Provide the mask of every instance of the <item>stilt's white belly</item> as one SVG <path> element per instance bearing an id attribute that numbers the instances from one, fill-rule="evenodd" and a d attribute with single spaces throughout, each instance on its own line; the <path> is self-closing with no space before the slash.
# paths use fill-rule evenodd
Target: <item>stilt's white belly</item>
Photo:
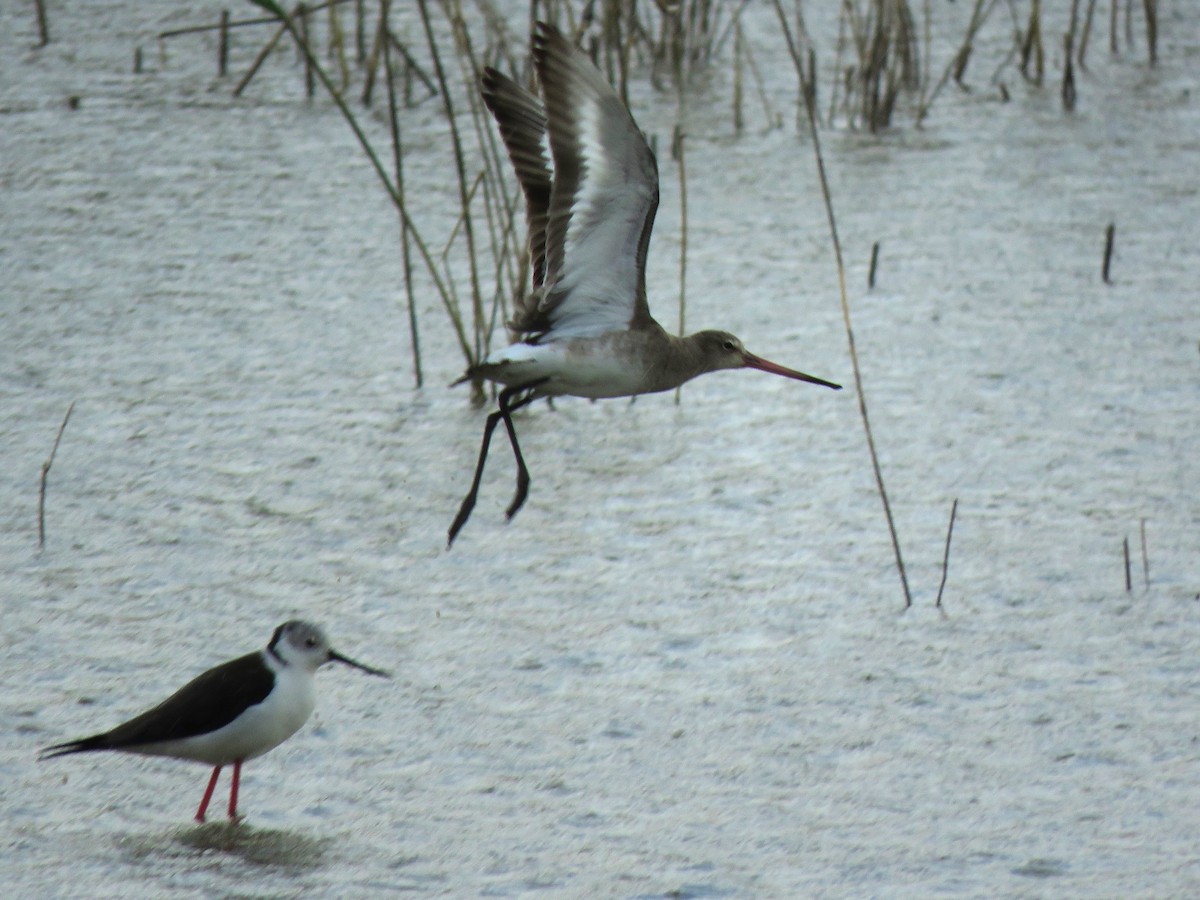
<path id="1" fill-rule="evenodd" d="M 315 689 L 312 674 L 289 667 L 276 672 L 277 683 L 274 690 L 260 703 L 247 709 L 241 716 L 217 731 L 180 740 L 131 748 L 132 752 L 192 760 L 214 766 L 227 765 L 237 760 L 248 760 L 270 751 L 293 735 L 307 721 L 315 706 Z"/>

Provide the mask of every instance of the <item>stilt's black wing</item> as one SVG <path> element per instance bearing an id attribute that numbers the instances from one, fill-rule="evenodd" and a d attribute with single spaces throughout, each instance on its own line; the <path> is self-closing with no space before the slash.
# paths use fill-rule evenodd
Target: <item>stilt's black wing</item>
<path id="1" fill-rule="evenodd" d="M 215 731 L 231 722 L 246 709 L 263 701 L 274 687 L 274 675 L 265 663 L 261 650 L 233 660 L 209 670 L 190 682 L 162 703 L 110 731 L 48 747 L 41 751 L 39 758 L 44 759 L 77 752 L 130 749 L 138 746 L 191 737 Z"/>

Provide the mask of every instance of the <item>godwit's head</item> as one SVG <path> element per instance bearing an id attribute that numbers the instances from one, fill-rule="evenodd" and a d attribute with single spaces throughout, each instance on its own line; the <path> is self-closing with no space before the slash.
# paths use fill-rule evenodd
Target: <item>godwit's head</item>
<path id="1" fill-rule="evenodd" d="M 746 350 L 740 339 L 727 332 L 711 330 L 699 332 L 692 337 L 699 348 L 707 371 L 737 368 L 753 368 L 766 372 L 831 388 L 836 390 L 841 389 L 840 385 L 788 368 L 753 354 Z"/>

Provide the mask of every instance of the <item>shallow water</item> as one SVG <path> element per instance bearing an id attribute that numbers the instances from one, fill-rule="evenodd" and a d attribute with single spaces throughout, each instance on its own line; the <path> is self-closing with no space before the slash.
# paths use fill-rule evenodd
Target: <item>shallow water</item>
<path id="1" fill-rule="evenodd" d="M 598 896 L 1186 895 L 1200 883 L 1197 684 L 1200 534 L 1196 221 L 1200 221 L 1196 12 L 1167 11 L 1158 69 L 1094 52 L 1074 116 L 1062 115 L 1054 88 L 944 95 L 926 127 L 879 136 L 824 131 L 868 401 L 917 606 L 901 615 L 902 598 L 851 389 L 838 394 L 743 372 L 710 376 L 672 397 L 535 407 L 518 423 L 534 480 L 528 506 L 506 526 L 512 462 L 498 441 L 477 511 L 450 553 L 444 535 L 468 482 L 484 414 L 447 385 L 462 367 L 431 291 L 422 294 L 427 387 L 413 391 L 395 217 L 340 118 L 323 102 L 304 104 L 296 69 L 280 58 L 242 102 L 213 77 L 212 43 L 179 40 L 130 75 L 131 49 L 165 28 L 217 19 L 219 6 L 103 2 L 52 21 L 54 44 L 35 52 L 31 12 L 0 10 L 0 387 L 3 394 L 0 540 L 6 619 L 0 710 L 0 828 L 4 882 L 20 895 L 273 896 L 299 893 Z M 731 136 L 722 74 L 689 105 L 688 326 L 728 326 L 763 356 L 851 384 L 833 266 L 808 143 L 789 128 Z M 207 774 L 197 765 L 114 756 L 35 762 L 37 747 L 118 723 L 209 666 L 263 644 L 276 624 L 297 614 L 323 622 L 341 651 L 397 673 L 388 684 L 343 669 L 321 672 L 318 712 L 297 736 L 244 771 L 241 828 L 190 825 Z M 431 231 L 453 222 L 442 124 L 429 104 L 411 113 L 408 171 Z M 665 152 L 649 289 L 658 316 L 673 323 L 679 238 L 677 171 Z M 776 108 L 790 112 L 794 88 L 768 11 L 746 11 Z M 37 480 L 68 402 L 75 407 L 49 475 L 46 549 L 37 551 Z M 675 117 L 673 101 L 640 94 L 634 114 L 664 147 Z M 950 501 L 959 498 L 944 616 L 934 610 Z M 1099 281 L 1104 227 L 1117 222 L 1114 285 Z M 877 289 L 864 291 L 870 245 L 882 242 Z M 1130 537 L 1136 590 L 1126 594 L 1120 542 Z M 1150 587 L 1143 587 L 1138 523 L 1146 518 Z M 255 50 L 235 42 L 236 73 Z"/>

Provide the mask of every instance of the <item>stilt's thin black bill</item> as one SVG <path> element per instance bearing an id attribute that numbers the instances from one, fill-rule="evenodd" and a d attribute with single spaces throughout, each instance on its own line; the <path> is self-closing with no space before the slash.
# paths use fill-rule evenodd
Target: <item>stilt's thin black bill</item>
<path id="1" fill-rule="evenodd" d="M 349 658 L 333 650 L 329 650 L 329 660 L 336 661 L 363 671 L 370 674 L 385 678 L 391 678 L 391 674 L 383 670 L 370 667 Z"/>

